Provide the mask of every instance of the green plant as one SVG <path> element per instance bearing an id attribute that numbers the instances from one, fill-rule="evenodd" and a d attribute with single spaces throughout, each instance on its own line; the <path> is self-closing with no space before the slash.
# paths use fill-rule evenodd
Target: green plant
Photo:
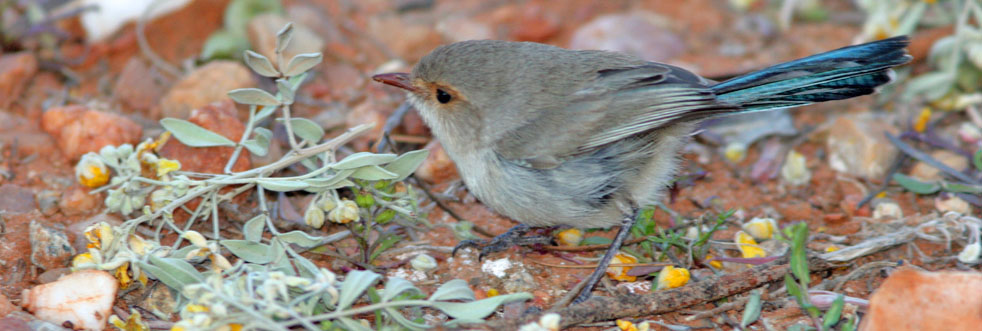
<path id="1" fill-rule="evenodd" d="M 297 90 L 309 69 L 321 62 L 321 54 L 300 54 L 287 61 L 281 55 L 293 32 L 289 24 L 277 34 L 275 67 L 270 59 L 248 50 L 244 55 L 247 65 L 259 74 L 276 80 L 276 94 L 253 88 L 232 90 L 228 95 L 238 103 L 249 105 L 249 119 L 238 143 L 185 120 L 166 118 L 160 124 L 177 140 L 192 147 L 226 146 L 235 148 L 221 175 L 181 172 L 179 162 L 158 157 L 152 150 L 159 143 L 149 140 L 134 148 L 129 145 L 107 146 L 98 153 L 87 154 L 75 168 L 80 180 L 88 186 L 102 186 L 111 172 L 109 183 L 96 190 L 109 192 L 105 201 L 108 210 L 136 216 L 114 227 L 102 222 L 85 230 L 91 248 L 72 262 L 76 268 L 113 269 L 125 289 L 134 278 L 144 285 L 152 278 L 180 293 L 182 303 L 178 309 L 181 318 L 174 329 L 241 327 L 252 329 L 284 330 L 293 327 L 361 330 L 368 329 L 367 322 L 355 320 L 355 316 L 375 312 L 374 328 L 427 329 L 421 318 L 424 307 L 439 310 L 457 321 L 478 322 L 504 303 L 531 297 L 523 293 L 503 295 L 477 301 L 465 281 L 454 280 L 442 285 L 428 297 L 406 280 L 390 277 L 381 289 L 375 289 L 382 275 L 369 271 L 352 270 L 340 278 L 334 272 L 319 267 L 300 253 L 305 250 L 323 250 L 333 242 L 353 235 L 362 250 L 361 258 L 345 260 L 367 269 L 378 254 L 401 239 L 393 224 L 416 227 L 422 224 L 413 187 L 401 183 L 426 158 L 426 150 L 398 154 L 355 153 L 336 161 L 335 150 L 370 127 L 360 125 L 330 140 L 322 141 L 325 131 L 312 121 L 291 116 L 291 107 Z M 306 224 L 318 229 L 328 220 L 346 225 L 349 230 L 320 237 L 303 231 L 280 232 L 273 222 L 266 192 L 305 191 L 313 196 L 303 216 Z M 285 126 L 290 149 L 282 158 L 265 166 L 234 173 L 231 167 L 244 150 L 256 155 L 266 155 L 273 133 L 260 124 L 279 110 L 277 121 Z M 259 213 L 243 224 L 242 238 L 223 238 L 219 204 L 247 192 L 255 194 Z M 181 235 L 170 246 L 160 243 L 167 232 Z M 194 229 L 208 228 L 197 223 L 211 219 L 209 238 Z M 180 226 L 173 216 L 179 209 L 190 215 Z M 288 176 L 282 172 L 299 164 L 305 173 Z M 354 201 L 343 199 L 341 189 L 354 192 Z M 236 258 L 234 265 L 226 257 L 226 251 Z M 199 200 L 195 208 L 186 205 L 193 200 Z"/>

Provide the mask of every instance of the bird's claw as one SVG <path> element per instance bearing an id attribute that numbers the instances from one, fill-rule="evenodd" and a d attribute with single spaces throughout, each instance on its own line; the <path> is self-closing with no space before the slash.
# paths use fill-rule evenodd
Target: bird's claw
<path id="1" fill-rule="evenodd" d="M 529 232 L 530 227 L 526 225 L 518 225 L 499 235 L 490 240 L 464 240 L 457 244 L 452 251 L 452 256 L 454 256 L 458 250 L 469 247 L 480 247 L 480 253 L 478 259 L 480 261 L 486 256 L 494 253 L 503 251 L 513 246 L 530 246 L 542 244 L 548 244 L 552 242 L 551 237 L 545 236 L 524 236 L 525 233 Z"/>

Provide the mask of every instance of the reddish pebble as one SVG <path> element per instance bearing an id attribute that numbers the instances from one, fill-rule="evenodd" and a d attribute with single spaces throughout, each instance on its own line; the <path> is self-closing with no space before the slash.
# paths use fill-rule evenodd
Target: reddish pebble
<path id="1" fill-rule="evenodd" d="M 116 114 L 94 110 L 78 105 L 52 108 L 43 114 L 41 122 L 42 129 L 55 139 L 61 151 L 71 160 L 77 160 L 84 154 L 90 152 L 96 152 L 106 145 L 112 145 L 117 146 L 125 143 L 136 144 L 141 136 L 143 130 L 139 125 L 127 118 Z"/>
<path id="2" fill-rule="evenodd" d="M 175 138 L 171 138 L 159 151 L 160 156 L 170 159 L 177 159 L 181 164 L 181 170 L 208 173 L 224 173 L 224 167 L 234 151 L 234 147 L 192 147 L 185 145 Z M 245 128 L 243 123 L 236 116 L 237 111 L 233 102 L 228 100 L 210 104 L 200 109 L 194 110 L 191 114 L 189 121 L 211 131 L 215 132 L 233 141 L 239 141 Z M 243 151 L 231 169 L 235 172 L 242 171 L 249 169 L 251 165 L 247 151 Z"/>

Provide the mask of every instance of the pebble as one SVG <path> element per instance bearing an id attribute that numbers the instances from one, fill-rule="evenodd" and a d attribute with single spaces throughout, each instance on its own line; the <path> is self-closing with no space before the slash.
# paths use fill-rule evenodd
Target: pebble
<path id="1" fill-rule="evenodd" d="M 34 197 L 34 193 L 29 189 L 13 184 L 6 184 L 0 185 L 0 210 L 7 214 L 20 213 L 26 213 L 35 210 Z"/>
<path id="2" fill-rule="evenodd" d="M 921 271 L 911 268 L 901 268 L 890 275 L 871 297 L 867 313 L 864 317 L 862 329 L 868 331 L 891 330 L 977 330 L 982 323 L 982 295 L 982 275 L 977 272 L 931 272 Z"/>
<path id="3" fill-rule="evenodd" d="M 161 106 L 162 116 L 183 119 L 187 119 L 192 110 L 200 108 L 217 101 L 230 100 L 227 95 L 230 90 L 255 86 L 251 70 L 241 63 L 234 61 L 213 61 L 196 69 L 174 85 L 161 100 Z M 240 118 L 244 118 L 249 114 L 243 113 Z"/>
<path id="4" fill-rule="evenodd" d="M 102 206 L 104 193 L 91 194 L 89 189 L 76 184 L 66 190 L 58 202 L 58 206 L 62 213 L 67 216 L 77 216 L 97 212 L 98 208 Z"/>
<path id="5" fill-rule="evenodd" d="M 877 120 L 840 117 L 834 123 L 831 128 L 826 142 L 829 164 L 836 171 L 867 179 L 882 179 L 899 151 L 884 137 L 884 132 L 896 133 L 897 129 L 886 122 Z"/>
<path id="6" fill-rule="evenodd" d="M 38 207 L 43 215 L 47 216 L 51 216 L 59 211 L 58 207 L 61 196 L 61 192 L 52 190 L 45 190 L 36 194 L 35 198 L 37 203 Z"/>
<path id="7" fill-rule="evenodd" d="M 106 145 L 112 145 L 117 146 L 125 143 L 136 144 L 141 136 L 142 132 L 142 127 L 126 117 L 116 114 L 92 109 L 79 105 L 50 108 L 42 116 L 41 123 L 42 129 L 54 138 L 59 148 L 65 156 L 72 160 L 77 160 L 84 154 L 90 152 L 97 152 Z"/>
<path id="8" fill-rule="evenodd" d="M 962 171 L 966 169 L 969 165 L 968 159 L 961 155 L 947 150 L 938 150 L 931 153 L 931 157 L 955 170 Z M 942 171 L 926 163 L 918 161 L 911 170 L 910 175 L 923 181 L 934 181 L 942 179 Z"/>
<path id="9" fill-rule="evenodd" d="M 45 270 L 64 267 L 76 252 L 70 243 L 67 236 L 64 231 L 42 224 L 36 220 L 32 220 L 29 226 L 29 235 L 31 247 L 31 254 L 30 259 L 35 265 Z"/>
<path id="10" fill-rule="evenodd" d="M 616 51 L 634 55 L 649 61 L 665 62 L 685 52 L 686 46 L 683 40 L 669 29 L 667 20 L 651 12 L 641 11 L 635 11 L 631 13 L 606 15 L 598 17 L 578 28 L 573 34 L 569 47 L 573 49 L 592 49 Z"/>
<path id="11" fill-rule="evenodd" d="M 38 62 L 31 52 L 8 53 L 0 56 L 0 109 L 5 109 L 9 108 L 11 104 L 18 100 L 21 93 L 28 83 L 38 70 Z"/>
<path id="12" fill-rule="evenodd" d="M 110 315 L 112 307 L 118 288 L 118 281 L 106 271 L 96 270 L 83 270 L 62 277 L 55 282 L 39 285 L 22 292 L 22 305 L 40 319 L 63 326 L 70 323 L 73 329 L 103 330 Z"/>

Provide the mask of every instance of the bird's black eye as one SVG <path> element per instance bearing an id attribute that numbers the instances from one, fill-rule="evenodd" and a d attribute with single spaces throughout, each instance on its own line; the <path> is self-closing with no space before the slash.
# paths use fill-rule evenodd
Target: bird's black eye
<path id="1" fill-rule="evenodd" d="M 452 96 L 448 93 L 442 89 L 437 89 L 436 92 L 436 98 L 441 104 L 445 104 L 451 101 L 452 100 Z"/>

